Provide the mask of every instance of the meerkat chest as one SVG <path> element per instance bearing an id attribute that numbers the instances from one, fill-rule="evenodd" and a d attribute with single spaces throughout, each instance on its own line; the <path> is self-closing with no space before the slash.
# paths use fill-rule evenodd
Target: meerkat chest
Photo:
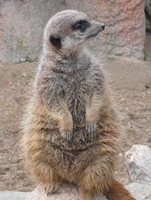
<path id="1" fill-rule="evenodd" d="M 63 85 L 62 85 L 65 97 L 64 97 L 67 104 L 68 109 L 71 113 L 73 117 L 74 121 L 76 121 L 79 125 L 81 121 L 83 123 L 85 120 L 86 102 L 88 96 L 90 91 L 89 85 L 87 83 L 87 78 L 86 74 L 79 70 L 80 71 L 75 71 L 73 74 L 64 76 L 63 81 Z"/>
<path id="2" fill-rule="evenodd" d="M 68 76 L 65 84 L 63 85 L 65 86 L 66 98 L 68 105 L 73 107 L 78 110 L 80 107 L 80 109 L 84 109 L 86 102 L 87 97 L 89 93 L 89 87 L 87 83 L 87 77 L 81 73 L 77 72 L 75 72 L 74 75 L 70 76 Z"/>

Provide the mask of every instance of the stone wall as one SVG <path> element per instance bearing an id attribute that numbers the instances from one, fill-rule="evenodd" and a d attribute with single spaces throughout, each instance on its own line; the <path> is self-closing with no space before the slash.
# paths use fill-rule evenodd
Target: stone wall
<path id="1" fill-rule="evenodd" d="M 145 27 L 144 0 L 75 0 L 0 0 L 0 61 L 8 63 L 15 63 L 25 61 L 33 61 L 37 59 L 41 50 L 43 30 L 45 25 L 51 16 L 58 11 L 69 9 L 75 9 L 86 12 L 92 19 L 106 23 L 106 29 L 95 39 L 91 42 L 90 47 L 93 50 L 98 52 L 103 59 L 110 55 L 118 55 L 134 57 L 141 59 L 145 58 L 144 57 Z"/>

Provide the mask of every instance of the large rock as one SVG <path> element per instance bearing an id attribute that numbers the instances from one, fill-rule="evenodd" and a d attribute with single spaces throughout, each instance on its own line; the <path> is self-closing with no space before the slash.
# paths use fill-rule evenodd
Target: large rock
<path id="1" fill-rule="evenodd" d="M 59 0 L 55 0 L 55 5 L 53 1 L 33 0 L 23 0 L 15 1 L 7 0 L 9 1 L 2 0 L 0 4 L 0 27 L 1 25 L 0 32 L 0 60 L 4 62 L 15 63 L 25 61 L 33 61 L 37 59 L 41 49 L 42 41 L 43 30 L 45 25 L 52 14 L 53 15 L 57 10 L 61 10 L 61 5 Z"/>
<path id="2" fill-rule="evenodd" d="M 151 148 L 146 145 L 135 145 L 127 152 L 126 153 L 125 158 L 126 156 L 127 167 L 129 175 L 130 182 L 138 182 L 151 184 Z"/>
<path id="3" fill-rule="evenodd" d="M 134 198 L 135 196 L 136 200 L 151 200 L 151 184 L 146 184 L 138 183 L 132 182 L 134 183 L 131 183 L 126 186 L 125 186 L 130 192 L 133 196 Z"/>
<path id="4" fill-rule="evenodd" d="M 30 194 L 30 192 L 22 192 L 8 191 L 0 191 L 0 200 L 25 200 Z"/>
<path id="5" fill-rule="evenodd" d="M 133 145 L 132 148 L 125 153 L 126 163 L 129 164 L 140 158 L 149 154 L 150 156 L 151 152 L 151 148 L 149 146 L 145 145 Z"/>
<path id="6" fill-rule="evenodd" d="M 119 0 L 113 1 L 103 0 L 99 4 L 97 0 L 83 0 L 79 1 L 67 0 L 54 0 L 50 1 L 46 0 L 18 0 L 14 1 L 8 0 L 1 0 L 0 3 L 0 61 L 8 63 L 15 63 L 25 61 L 33 61 L 37 59 L 41 50 L 43 30 L 45 25 L 51 16 L 57 12 L 66 9 L 75 9 L 86 12 L 90 18 L 106 23 L 106 29 L 95 39 L 91 43 L 90 48 L 98 52 L 102 57 L 106 57 L 109 55 L 116 55 L 129 56 L 144 59 L 145 26 L 144 5 L 144 0 L 122 0 L 124 1 Z"/>
<path id="7" fill-rule="evenodd" d="M 127 167 L 129 175 L 129 179 L 131 183 L 125 187 L 133 194 L 133 196 L 138 200 L 151 200 L 151 148 L 146 145 L 135 145 L 125 154 Z"/>

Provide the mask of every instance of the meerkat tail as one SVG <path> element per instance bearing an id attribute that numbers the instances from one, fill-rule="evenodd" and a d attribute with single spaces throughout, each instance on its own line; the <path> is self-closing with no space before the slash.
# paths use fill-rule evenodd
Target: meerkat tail
<path id="1" fill-rule="evenodd" d="M 109 200 L 136 200 L 136 199 L 132 197 L 128 190 L 124 188 L 124 186 L 120 183 L 117 181 L 115 179 L 112 183 L 112 184 L 104 193 Z"/>

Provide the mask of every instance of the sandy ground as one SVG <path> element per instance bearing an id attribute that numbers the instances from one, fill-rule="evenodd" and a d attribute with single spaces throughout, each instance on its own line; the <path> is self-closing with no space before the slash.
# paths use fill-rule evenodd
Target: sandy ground
<path id="1" fill-rule="evenodd" d="M 117 107 L 120 112 L 125 133 L 123 137 L 119 157 L 119 163 L 115 172 L 117 179 L 124 184 L 128 184 L 128 175 L 126 169 L 124 156 L 125 152 L 131 148 L 135 144 L 145 144 L 151 147 L 151 67 L 150 54 L 151 50 L 148 44 L 146 48 L 147 61 L 138 61 L 132 59 L 116 58 L 109 59 L 106 61 L 102 61 L 104 68 L 108 75 L 112 88 L 115 92 L 115 96 L 117 104 Z M 23 106 L 25 103 L 30 92 L 36 66 L 36 63 L 29 64 L 25 63 L 13 65 L 8 65 L 0 63 L 0 190 L 32 191 L 36 187 L 37 183 L 29 173 L 22 158 L 20 143 L 21 134 L 20 129 L 20 122 L 23 111 Z"/>

